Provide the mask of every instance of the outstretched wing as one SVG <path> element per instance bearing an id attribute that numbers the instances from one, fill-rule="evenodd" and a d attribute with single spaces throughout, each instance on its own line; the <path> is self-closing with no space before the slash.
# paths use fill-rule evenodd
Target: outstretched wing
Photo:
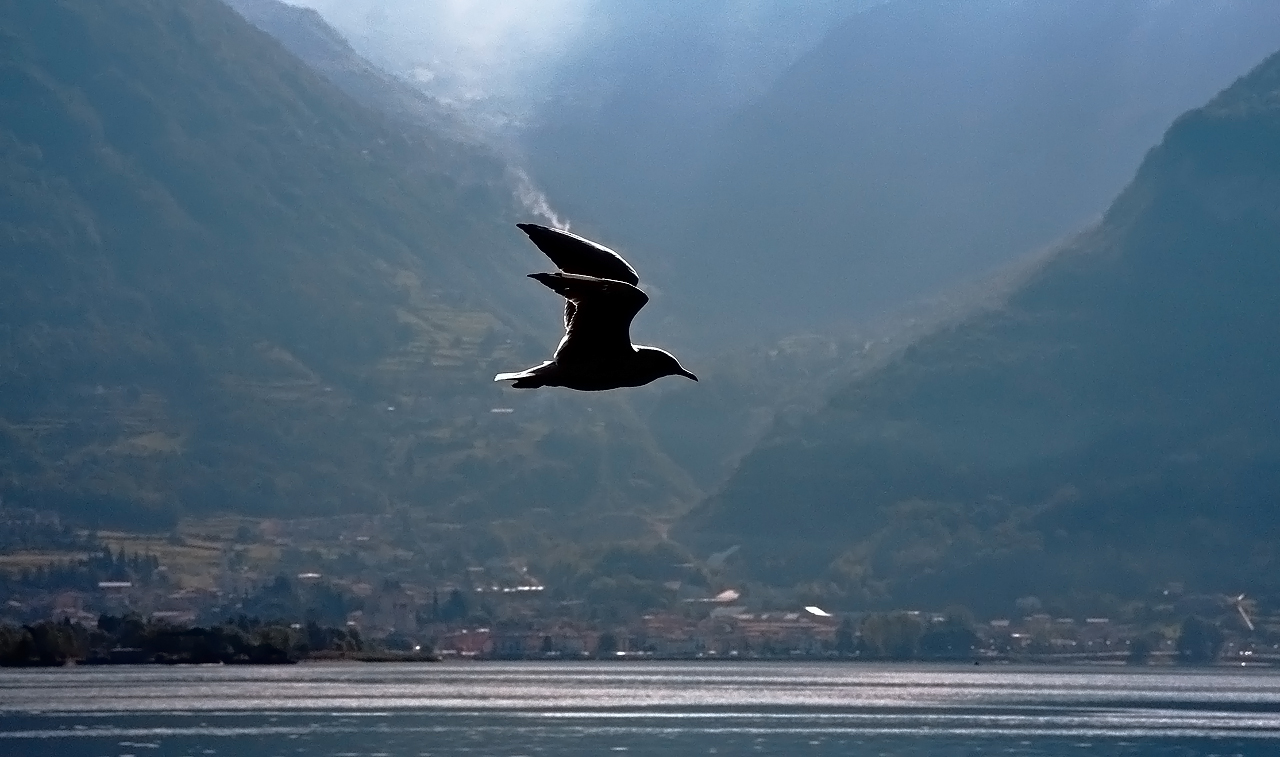
<path id="1" fill-rule="evenodd" d="M 560 270 L 566 273 L 619 281 L 635 286 L 639 283 L 638 273 L 618 254 L 606 247 L 569 232 L 528 223 L 521 223 L 516 226 L 526 233 L 534 244 L 551 259 Z"/>
<path id="2" fill-rule="evenodd" d="M 560 270 L 566 273 L 619 281 L 634 285 L 639 284 L 638 274 L 621 256 L 609 248 L 569 232 L 530 223 L 521 223 L 516 226 L 526 233 L 534 244 L 552 260 Z M 575 315 L 576 305 L 574 299 L 567 299 L 564 312 L 564 323 L 567 331 Z"/>
<path id="3" fill-rule="evenodd" d="M 529 274 L 529 276 L 560 294 L 576 307 L 566 326 L 566 332 L 554 355 L 554 360 L 561 365 L 578 362 L 596 362 L 612 360 L 635 352 L 630 340 L 629 327 L 634 317 L 648 301 L 648 296 L 636 287 L 626 282 L 589 276 L 558 272 Z"/>

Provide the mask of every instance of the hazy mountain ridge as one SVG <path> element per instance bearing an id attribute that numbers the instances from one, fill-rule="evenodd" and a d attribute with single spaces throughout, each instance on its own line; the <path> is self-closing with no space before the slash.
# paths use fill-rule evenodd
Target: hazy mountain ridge
<path id="1" fill-rule="evenodd" d="M 698 256 L 681 256 L 678 283 L 717 280 L 727 295 L 713 303 L 673 294 L 706 308 L 697 317 L 766 308 L 777 331 L 858 321 L 1047 245 L 1095 220 L 1131 177 L 1145 152 L 1178 113 L 1200 104 L 1280 46 L 1280 8 L 1270 3 L 1125 0 L 1100 7 L 1064 1 L 969 2 L 898 0 L 850 16 L 723 129 L 693 205 L 683 215 L 689 226 L 671 237 L 671 255 L 696 248 Z"/>
<path id="2" fill-rule="evenodd" d="M 288 50 L 355 100 L 394 119 L 401 127 L 428 133 L 442 148 L 437 157 L 449 161 L 448 169 L 462 178 L 477 174 L 477 169 L 502 172 L 502 159 L 458 113 L 407 82 L 383 70 L 359 55 L 344 37 L 313 9 L 287 4 L 278 0 L 223 0 L 247 20 L 276 39 Z"/>
<path id="3" fill-rule="evenodd" d="M 602 431 L 626 414 L 595 420 L 590 403 L 562 397 L 511 396 L 492 386 L 492 373 L 533 362 L 555 342 L 557 304 L 522 277 L 538 257 L 510 224 L 523 219 L 502 162 L 427 129 L 408 129 L 359 105 L 218 1 L 3 4 L 0 101 L 0 234 L 9 239 L 0 278 L 0 488 L 9 502 L 138 526 L 158 525 L 183 512 L 321 514 L 405 504 L 431 507 L 443 517 L 483 517 L 530 502 L 559 511 L 627 505 L 665 509 L 697 493 L 642 433 Z"/>
<path id="4" fill-rule="evenodd" d="M 724 489 L 687 517 L 681 532 L 708 548 L 742 542 L 743 568 L 760 580 L 831 582 L 829 590 L 868 601 L 970 601 L 977 608 L 1025 594 L 1135 595 L 1170 580 L 1209 590 L 1273 590 L 1280 520 L 1273 509 L 1280 492 L 1280 400 L 1274 390 L 1280 359 L 1271 348 L 1280 322 L 1275 292 L 1280 280 L 1275 244 L 1280 232 L 1280 61 L 1277 54 L 1200 109 L 1179 117 L 1099 224 L 1054 255 L 999 307 L 920 340 L 898 359 L 837 392 L 821 411 L 795 423 L 781 423 L 744 461 Z"/>

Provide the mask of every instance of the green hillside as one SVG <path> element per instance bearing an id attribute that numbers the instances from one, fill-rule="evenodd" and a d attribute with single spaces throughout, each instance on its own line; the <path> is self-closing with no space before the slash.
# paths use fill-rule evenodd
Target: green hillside
<path id="1" fill-rule="evenodd" d="M 0 472 L 5 503 L 51 508 L 81 519 L 160 527 L 178 515 L 216 511 L 303 516 L 402 504 L 434 508 L 443 517 L 477 517 L 541 506 L 557 510 L 626 505 L 661 510 L 690 497 L 691 483 L 643 434 L 628 434 L 627 416 L 560 397 L 518 398 L 491 385 L 493 372 L 525 365 L 554 345 L 555 304 L 522 279 L 537 256 L 510 225 L 520 219 L 502 162 L 482 149 L 378 116 L 344 94 L 217 0 L 20 1 L 0 1 Z"/>
<path id="2" fill-rule="evenodd" d="M 853 603 L 965 602 L 995 608 L 1018 596 L 1133 596 L 1173 580 L 1204 590 L 1275 591 L 1280 552 L 1280 353 L 1274 346 L 1280 322 L 1280 56 L 1273 56 L 1204 107 L 1179 117 L 1098 226 L 1074 239 L 1012 291 L 1005 302 L 921 339 L 896 360 L 842 389 L 817 413 L 776 426 L 719 493 L 694 511 L 681 526 L 685 537 L 710 549 L 741 542 L 742 570 L 770 583 L 814 582 Z"/>

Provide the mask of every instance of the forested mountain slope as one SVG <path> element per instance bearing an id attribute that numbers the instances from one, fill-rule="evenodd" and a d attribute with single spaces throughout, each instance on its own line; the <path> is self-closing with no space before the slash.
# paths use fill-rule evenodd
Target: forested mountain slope
<path id="1" fill-rule="evenodd" d="M 74 517 L 135 525 L 163 525 L 178 514 L 223 511 L 300 515 L 404 505 L 432 507 L 444 517 L 477 517 L 541 506 L 559 511 L 629 505 L 662 509 L 689 496 L 684 475 L 639 434 L 614 433 L 626 414 L 595 418 L 590 405 L 560 396 L 512 397 L 491 386 L 494 371 L 526 365 L 554 345 L 557 301 L 538 297 L 523 275 L 537 257 L 510 224 L 522 219 L 502 162 L 428 129 L 409 129 L 361 106 L 217 0 L 0 3 L 0 471 L 4 502 L 54 508 Z"/>
<path id="2" fill-rule="evenodd" d="M 816 580 L 859 601 L 893 603 L 967 601 L 976 607 L 1002 606 L 1014 596 L 1133 595 L 1174 580 L 1202 590 L 1275 590 L 1280 549 L 1280 355 L 1280 130 L 1280 58 L 1277 54 L 1205 105 L 1178 118 L 1098 225 L 1075 238 L 1018 286 L 1004 303 L 922 338 L 895 361 L 841 389 L 817 414 L 775 428 L 720 491 L 683 522 L 683 535 L 710 550 L 741 542 L 744 570 L 759 580 L 783 584 Z"/>

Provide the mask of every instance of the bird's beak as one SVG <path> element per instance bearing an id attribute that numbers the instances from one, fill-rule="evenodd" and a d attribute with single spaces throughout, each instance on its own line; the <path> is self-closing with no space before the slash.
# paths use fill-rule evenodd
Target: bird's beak
<path id="1" fill-rule="evenodd" d="M 696 382 L 698 381 L 697 377 L 692 373 L 686 370 L 682 370 L 681 376 L 682 375 L 695 381 Z"/>

